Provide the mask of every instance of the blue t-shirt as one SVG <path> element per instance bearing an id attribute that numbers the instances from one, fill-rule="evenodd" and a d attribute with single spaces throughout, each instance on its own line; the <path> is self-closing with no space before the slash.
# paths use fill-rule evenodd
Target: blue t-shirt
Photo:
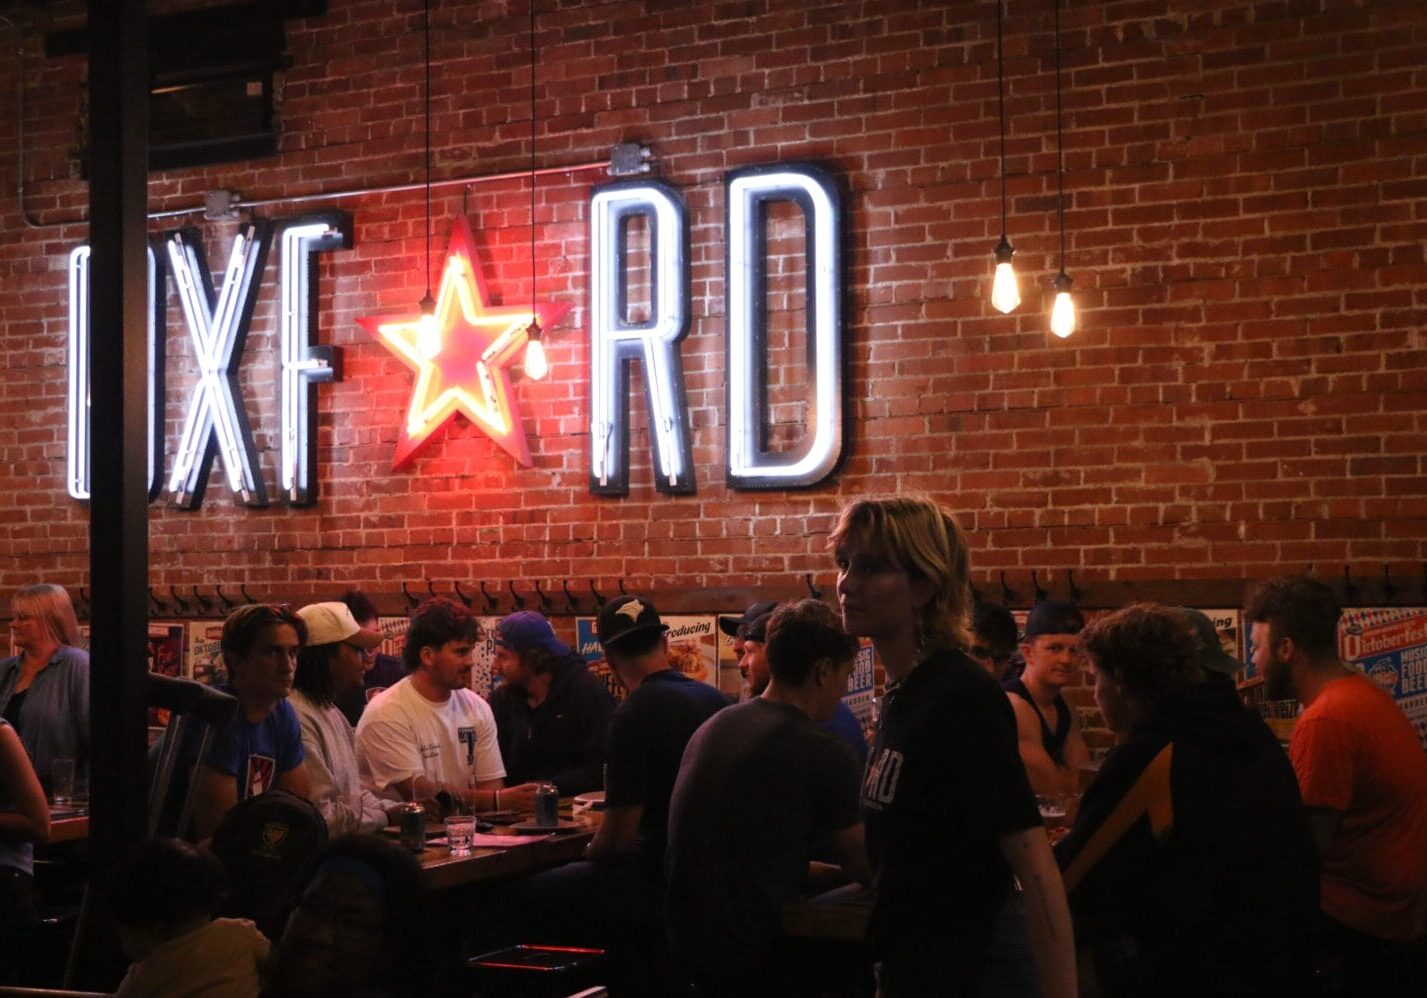
<path id="1" fill-rule="evenodd" d="M 839 701 L 831 718 L 818 726 L 846 742 L 855 754 L 859 768 L 865 767 L 868 750 L 861 723 L 845 702 Z"/>
<path id="2" fill-rule="evenodd" d="M 292 706 L 285 699 L 278 701 L 266 717 L 256 724 L 248 722 L 240 708 L 225 726 L 217 730 L 206 761 L 208 765 L 235 778 L 237 789 L 237 801 L 266 792 L 276 786 L 277 776 L 301 764 L 305 758 L 299 722 Z"/>

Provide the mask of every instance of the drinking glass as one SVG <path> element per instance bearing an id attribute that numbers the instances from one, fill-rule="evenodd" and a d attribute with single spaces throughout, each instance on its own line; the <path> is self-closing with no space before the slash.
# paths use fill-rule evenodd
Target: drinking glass
<path id="1" fill-rule="evenodd" d="M 57 758 L 52 760 L 50 777 L 51 787 L 51 802 L 56 805 L 67 804 L 71 802 L 74 796 L 75 760 L 68 758 Z"/>
<path id="2" fill-rule="evenodd" d="M 448 842 L 452 856 L 465 856 L 470 855 L 476 819 L 471 815 L 453 814 L 448 816 L 445 823 Z"/>

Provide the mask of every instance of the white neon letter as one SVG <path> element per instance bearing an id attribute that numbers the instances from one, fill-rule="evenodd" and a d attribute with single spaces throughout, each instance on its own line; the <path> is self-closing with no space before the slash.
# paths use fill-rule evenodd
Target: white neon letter
<path id="1" fill-rule="evenodd" d="M 629 365 L 635 359 L 642 361 L 657 487 L 661 492 L 683 494 L 695 491 L 682 364 L 678 348 L 689 327 L 688 227 L 684 204 L 675 189 L 657 182 L 631 181 L 605 185 L 594 192 L 590 210 L 591 296 L 591 462 L 590 491 L 598 495 L 627 495 L 629 474 L 628 401 Z M 628 322 L 628 222 L 635 217 L 645 217 L 649 233 L 651 265 L 651 314 L 645 322 Z"/>
<path id="2" fill-rule="evenodd" d="M 839 190 L 829 175 L 815 166 L 803 164 L 733 171 L 725 176 L 728 256 L 727 291 L 728 485 L 744 489 L 810 486 L 826 478 L 835 468 L 842 454 L 842 308 L 841 208 Z M 792 201 L 804 214 L 809 342 L 808 373 L 812 386 L 809 411 L 810 433 L 799 448 L 774 454 L 763 447 L 768 416 L 766 391 L 767 337 L 765 306 L 766 233 L 764 204 L 774 201 Z"/>
<path id="3" fill-rule="evenodd" d="M 68 267 L 69 289 L 68 327 L 67 450 L 67 488 L 69 495 L 78 500 L 90 500 L 90 435 L 91 429 L 90 402 L 89 245 L 83 245 L 71 252 Z M 159 415 L 163 408 L 162 402 L 166 307 L 157 292 L 164 282 L 162 262 L 150 245 L 147 250 L 148 270 L 148 476 L 150 500 L 157 496 L 162 478 L 162 437 Z"/>
<path id="4" fill-rule="evenodd" d="M 272 235 L 270 222 L 246 223 L 235 236 L 221 291 L 216 298 L 197 233 L 181 229 L 165 239 L 171 271 L 198 362 L 200 376 L 192 395 L 168 488 L 174 505 L 194 509 L 201 503 L 215 449 L 221 454 L 229 487 L 245 506 L 267 506 L 266 486 L 256 470 L 257 459 L 235 372 L 242 352 Z"/>
<path id="5" fill-rule="evenodd" d="M 343 213 L 330 213 L 284 221 L 281 231 L 280 322 L 280 433 L 279 484 L 285 504 L 306 506 L 317 499 L 312 467 L 316 464 L 316 442 L 311 420 L 317 383 L 335 381 L 340 367 L 340 355 L 336 347 L 316 345 L 317 252 L 351 247 L 350 217 Z"/>

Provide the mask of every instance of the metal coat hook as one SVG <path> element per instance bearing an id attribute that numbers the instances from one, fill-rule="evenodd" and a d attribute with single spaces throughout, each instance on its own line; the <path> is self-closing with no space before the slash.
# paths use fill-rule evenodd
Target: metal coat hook
<path id="1" fill-rule="evenodd" d="M 526 601 L 525 598 L 518 594 L 514 588 L 513 580 L 508 580 L 508 590 L 513 600 L 515 606 L 517 610 L 524 609 Z"/>
<path id="2" fill-rule="evenodd" d="M 409 609 L 413 609 L 419 605 L 419 599 L 413 596 L 408 589 L 407 583 L 404 580 L 401 584 L 401 591 L 408 601 Z"/>
<path id="3" fill-rule="evenodd" d="M 1071 602 L 1078 604 L 1084 593 L 1075 583 L 1073 569 L 1067 571 L 1068 586 Z"/>
<path id="4" fill-rule="evenodd" d="M 482 594 L 487 604 L 486 613 L 493 613 L 496 609 L 498 601 L 498 596 L 493 595 L 487 590 L 485 580 L 481 580 L 479 584 Z"/>
<path id="5" fill-rule="evenodd" d="M 1004 606 L 1009 606 L 1016 596 L 1015 591 L 1011 589 L 1007 583 L 1005 570 L 1000 571 L 1000 578 L 1002 594 L 1002 601 Z"/>
<path id="6" fill-rule="evenodd" d="M 236 604 L 224 594 L 221 585 L 215 585 L 215 592 L 222 605 L 222 609 L 225 614 L 233 609 Z"/>
<path id="7" fill-rule="evenodd" d="M 240 592 L 249 605 L 256 604 L 258 601 L 253 598 L 252 596 L 247 593 L 245 584 L 240 584 Z"/>
<path id="8" fill-rule="evenodd" d="M 82 608 L 77 608 L 77 613 L 82 616 L 88 616 L 90 609 L 89 599 L 86 587 L 80 587 L 78 590 Z"/>
<path id="9" fill-rule="evenodd" d="M 568 584 L 568 580 L 562 579 L 562 589 L 565 595 L 566 601 L 566 608 L 568 612 L 575 613 L 578 608 L 577 598 L 571 592 Z"/>
<path id="10" fill-rule="evenodd" d="M 466 595 L 461 588 L 459 580 L 453 583 L 455 594 L 467 608 L 472 607 L 472 598 Z"/>
<path id="11" fill-rule="evenodd" d="M 199 609 L 202 614 L 206 615 L 211 612 L 213 605 L 212 601 L 203 595 L 198 586 L 194 585 L 193 590 L 194 598 Z"/>
<path id="12" fill-rule="evenodd" d="M 819 600 L 823 599 L 823 591 L 814 583 L 812 573 L 810 572 L 805 574 L 805 581 L 809 592 L 812 599 Z"/>
<path id="13" fill-rule="evenodd" d="M 1397 589 L 1391 578 L 1389 567 L 1385 562 L 1382 567 L 1383 580 L 1382 583 L 1382 592 L 1383 596 L 1386 601 L 1392 601 L 1396 595 Z"/>
<path id="14" fill-rule="evenodd" d="M 178 613 L 187 614 L 189 611 L 189 603 L 186 601 L 177 593 L 176 586 L 170 586 L 170 593 L 174 600 L 174 604 Z"/>
<path id="15" fill-rule="evenodd" d="M 1037 573 L 1033 570 L 1031 573 L 1035 602 L 1038 603 L 1045 601 L 1049 594 L 1038 582 Z"/>
<path id="16" fill-rule="evenodd" d="M 1352 603 L 1357 601 L 1358 594 L 1358 590 L 1350 575 L 1350 566 L 1344 565 L 1343 571 L 1344 599 L 1345 603 Z"/>
<path id="17" fill-rule="evenodd" d="M 627 596 L 628 594 L 625 587 L 625 583 L 622 577 L 618 581 L 618 587 L 620 591 L 621 595 Z"/>
<path id="18" fill-rule="evenodd" d="M 594 598 L 596 610 L 602 609 L 607 600 L 596 588 L 594 579 L 589 579 L 589 589 Z M 1427 578 L 1427 565 L 1424 565 L 1424 578 Z"/>
<path id="19" fill-rule="evenodd" d="M 553 604 L 542 588 L 538 578 L 534 583 L 535 592 L 539 600 L 542 612 L 548 615 Z"/>
<path id="20" fill-rule="evenodd" d="M 156 594 L 153 587 L 151 585 L 148 589 L 149 598 L 152 604 L 154 614 L 159 615 L 165 614 L 167 610 L 167 606 Z"/>
<path id="21" fill-rule="evenodd" d="M 434 583 L 428 578 L 427 583 L 428 592 L 431 598 L 435 598 L 437 594 L 434 588 Z"/>

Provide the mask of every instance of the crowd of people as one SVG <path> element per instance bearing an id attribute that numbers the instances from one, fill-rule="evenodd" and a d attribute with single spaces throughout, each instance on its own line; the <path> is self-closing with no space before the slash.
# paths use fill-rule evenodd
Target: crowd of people
<path id="1" fill-rule="evenodd" d="M 109 906 L 132 964 L 120 994 L 167 993 L 175 981 L 222 981 L 232 994 L 419 994 L 439 987 L 421 914 L 431 903 L 415 860 L 376 833 L 412 800 L 434 813 L 530 811 L 541 783 L 569 796 L 604 789 L 603 818 L 582 859 L 469 899 L 483 913 L 469 945 L 528 939 L 604 947 L 629 993 L 728 996 L 877 993 L 885 998 L 934 995 L 1421 995 L 1427 988 L 1427 752 L 1392 697 L 1337 656 L 1338 602 L 1325 584 L 1297 575 L 1256 585 L 1245 602 L 1255 666 L 1273 696 L 1303 703 L 1287 752 L 1234 688 L 1239 663 L 1223 651 L 1211 622 L 1197 610 L 1140 603 L 1089 620 L 1068 602 L 1037 603 L 1020 635 L 1006 608 L 972 601 L 967 542 L 951 513 L 925 497 L 856 500 L 842 511 L 831 534 L 840 614 L 819 601 L 756 601 L 725 626 L 747 686 L 739 704 L 670 665 L 668 629 L 650 598 L 627 594 L 602 606 L 596 630 L 610 673 L 626 693 L 619 703 L 538 612 L 507 615 L 493 632 L 499 688 L 487 699 L 470 689 L 479 622 L 466 606 L 437 596 L 413 610 L 400 663 L 379 660 L 376 610 L 360 592 L 296 609 L 258 603 L 233 610 L 223 626 L 222 652 L 236 713 L 175 776 L 174 788 L 193 788 L 191 822 L 173 822 L 114 876 Z M 42 778 L 57 757 L 88 764 L 88 664 L 68 598 L 58 586 L 28 586 L 12 604 L 17 655 L 0 663 L 0 933 L 20 941 L 33 923 L 32 849 L 50 835 Z M 225 916 L 220 900 L 224 831 L 251 801 L 289 796 L 311 812 L 324 841 L 294 879 L 285 919 L 273 927 Z M 831 982 L 782 931 L 781 913 L 799 898 L 848 882 L 871 889 L 864 953 L 876 976 Z M 870 640 L 887 678 L 871 740 L 843 700 L 861 639 Z M 1064 695 L 1089 670 L 1095 703 L 1117 742 L 1094 771 L 1079 712 Z M 1038 798 L 1073 802 L 1053 843 Z"/>

